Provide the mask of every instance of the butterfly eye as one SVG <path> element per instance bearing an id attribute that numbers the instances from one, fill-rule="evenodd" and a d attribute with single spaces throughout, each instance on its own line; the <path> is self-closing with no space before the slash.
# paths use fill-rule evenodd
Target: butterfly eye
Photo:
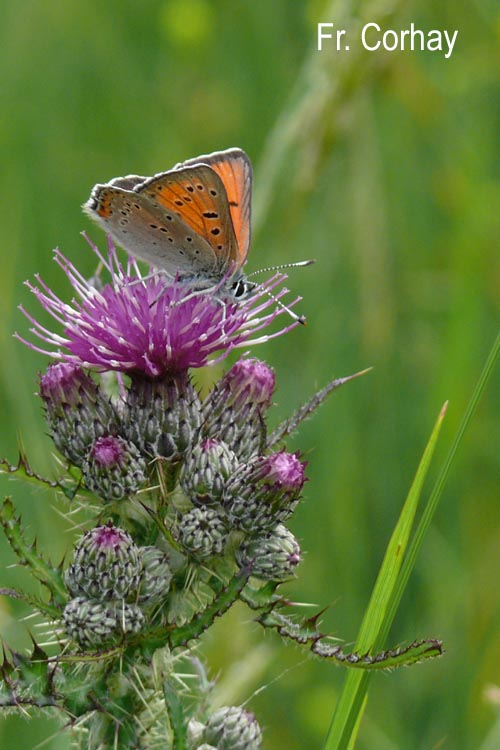
<path id="1" fill-rule="evenodd" d="M 255 284 L 244 279 L 239 279 L 231 285 L 231 290 L 233 295 L 235 299 L 240 299 L 246 296 L 251 291 L 255 288 Z"/>

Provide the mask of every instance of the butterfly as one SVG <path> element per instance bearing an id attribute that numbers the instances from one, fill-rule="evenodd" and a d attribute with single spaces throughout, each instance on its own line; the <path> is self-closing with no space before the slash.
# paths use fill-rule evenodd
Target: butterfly
<path id="1" fill-rule="evenodd" d="M 223 285 L 237 297 L 245 294 L 249 286 L 241 270 L 247 259 L 250 242 L 252 167 L 248 155 L 238 147 L 194 158 L 178 164 L 170 170 L 148 177 L 133 175 L 111 179 L 108 183 L 95 185 L 83 209 L 93 219 L 121 246 L 133 257 L 143 260 L 172 277 L 203 287 Z"/>

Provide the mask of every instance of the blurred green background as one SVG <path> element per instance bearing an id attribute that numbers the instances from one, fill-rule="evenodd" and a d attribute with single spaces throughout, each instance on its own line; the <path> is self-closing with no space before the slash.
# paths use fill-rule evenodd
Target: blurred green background
<path id="1" fill-rule="evenodd" d="M 236 145 L 246 149 L 256 168 L 256 226 L 248 269 L 313 257 L 317 265 L 290 273 L 289 287 L 301 294 L 309 325 L 254 351 L 275 367 L 279 384 L 272 421 L 284 417 L 329 379 L 373 365 L 372 373 L 340 390 L 289 444 L 306 452 L 309 465 L 305 499 L 290 525 L 307 552 L 298 579 L 286 587 L 291 598 L 330 605 L 323 627 L 349 642 L 353 642 L 390 534 L 432 424 L 446 398 L 451 403 L 431 475 L 436 474 L 498 328 L 500 305 L 500 45 L 500 15 L 497 0 L 451 2 L 259 2 L 224 0 L 87 0 L 83 3 L 20 0 L 0 10 L 1 107 L 0 128 L 2 271 L 0 276 L 1 338 L 1 453 L 14 461 L 21 441 L 38 471 L 50 472 L 54 464 L 36 391 L 36 374 L 48 361 L 12 339 L 12 332 L 29 327 L 15 307 L 21 302 L 38 315 L 37 304 L 21 282 L 38 271 L 58 294 L 69 295 L 67 280 L 50 258 L 56 245 L 89 276 L 95 261 L 79 233 L 84 228 L 103 245 L 103 236 L 79 211 L 94 183 L 132 172 L 152 174 L 199 154 Z M 499 501 L 500 391 L 495 374 L 467 436 L 391 634 L 391 645 L 430 635 L 443 638 L 447 651 L 443 659 L 374 678 L 357 748 L 379 750 L 444 748 L 492 750 L 500 745 L 500 505 Z M 267 685 L 249 704 L 265 728 L 265 750 L 321 748 L 345 673 L 341 669 L 305 657 L 253 624 L 248 610 L 235 608 L 209 633 L 204 646 L 214 675 L 220 673 L 219 700 L 240 703 Z M 424 52 L 364 54 L 354 42 L 348 55 L 316 52 L 316 23 L 329 20 L 353 31 L 368 20 L 387 28 L 460 29 L 453 56 Z M 68 524 L 58 514 L 53 498 L 2 478 L 3 494 L 10 493 L 41 544 L 59 560 L 68 544 Z M 29 750 L 58 730 L 55 721 L 6 718 L 0 724 L 1 748 Z M 16 623 L 26 610 L 0 598 L 0 627 L 9 644 L 21 648 L 29 642 Z M 27 583 L 1 538 L 2 585 Z M 58 734 L 43 747 L 65 749 L 66 739 Z M 199 375 L 207 384 L 221 368 Z"/>

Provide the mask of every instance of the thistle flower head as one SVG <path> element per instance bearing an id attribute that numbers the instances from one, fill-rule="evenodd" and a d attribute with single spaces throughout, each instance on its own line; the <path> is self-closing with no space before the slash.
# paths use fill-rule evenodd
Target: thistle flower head
<path id="1" fill-rule="evenodd" d="M 48 410 L 60 413 L 65 410 L 65 406 L 74 407 L 81 405 L 84 399 L 95 399 L 97 395 L 97 385 L 77 364 L 62 362 L 58 362 L 49 366 L 45 373 L 40 376 L 40 394 Z"/>
<path id="2" fill-rule="evenodd" d="M 108 436 L 97 439 L 90 450 L 90 456 L 95 462 L 96 466 L 104 468 L 112 468 L 123 463 L 125 456 L 125 450 L 123 442 L 118 438 L 112 436 Z"/>
<path id="3" fill-rule="evenodd" d="M 132 378 L 122 413 L 124 434 L 148 456 L 160 456 L 174 463 L 180 460 L 185 452 L 195 440 L 201 421 L 201 406 L 197 392 L 188 379 L 182 377 L 153 380 L 138 376 Z"/>
<path id="4" fill-rule="evenodd" d="M 186 458 L 180 477 L 180 483 L 183 490 L 195 504 L 213 504 L 220 500 L 226 483 L 238 466 L 238 459 L 232 450 L 222 441 L 210 438 L 206 438 L 193 448 Z"/>
<path id="5" fill-rule="evenodd" d="M 254 358 L 241 358 L 225 374 L 206 399 L 203 405 L 203 430 L 205 435 L 224 441 L 240 459 L 247 459 L 260 453 L 265 443 L 266 431 L 264 419 L 265 413 L 270 405 L 275 386 L 275 376 L 273 371 L 266 363 Z"/>
<path id="6" fill-rule="evenodd" d="M 236 559 L 241 566 L 251 565 L 252 576 L 265 580 L 283 581 L 293 577 L 296 568 L 301 561 L 300 552 L 300 545 L 292 533 L 283 524 L 278 524 L 275 529 L 269 531 L 260 537 L 245 539 L 236 553 Z"/>
<path id="7" fill-rule="evenodd" d="M 178 540 L 187 554 L 198 559 L 206 559 L 222 553 L 227 539 L 229 529 L 226 515 L 222 510 L 205 507 L 195 507 L 182 516 L 178 524 L 177 531 Z"/>
<path id="8" fill-rule="evenodd" d="M 306 464 L 300 461 L 297 454 L 287 452 L 283 450 L 272 454 L 263 458 L 255 465 L 254 478 L 256 479 L 263 480 L 278 489 L 300 492 L 305 481 L 305 468 Z"/>
<path id="9" fill-rule="evenodd" d="M 284 451 L 280 451 L 266 456 L 258 456 L 245 465 L 241 465 L 226 485 L 223 503 L 233 525 L 252 535 L 262 530 L 269 530 L 285 520 L 292 514 L 298 502 L 305 480 L 305 463 L 300 461 L 298 455 Z"/>
<path id="10" fill-rule="evenodd" d="M 113 243 L 109 241 L 108 257 L 104 258 L 95 246 L 91 245 L 110 275 L 110 281 L 101 286 L 86 280 L 59 251 L 55 250 L 55 260 L 63 268 L 76 294 L 70 305 L 61 299 L 37 276 L 38 286 L 26 282 L 40 303 L 63 328 L 62 334 L 47 330 L 21 307 L 22 311 L 33 324 L 31 332 L 50 347 L 43 349 L 27 342 L 30 347 L 62 361 L 101 371 L 113 370 L 131 374 L 140 373 L 150 378 L 159 378 L 202 366 L 225 357 L 233 348 L 266 340 L 295 326 L 296 320 L 277 333 L 254 337 L 285 310 L 275 306 L 275 301 L 287 292 L 282 288 L 271 298 L 270 293 L 285 277 L 279 274 L 257 287 L 247 299 L 238 301 L 224 294 L 223 281 L 219 289 L 199 290 L 177 280 L 169 283 L 160 273 L 143 277 L 136 263 L 130 260 L 125 267 L 119 262 Z"/>
<path id="11" fill-rule="evenodd" d="M 57 448 L 70 462 L 80 467 L 88 455 L 90 447 L 102 436 L 115 430 L 117 419 L 117 415 L 108 398 L 103 395 L 97 383 L 75 363 L 59 362 L 50 365 L 40 377 L 40 395 L 45 405 L 46 417 L 52 437 Z"/>
<path id="12" fill-rule="evenodd" d="M 145 623 L 144 614 L 137 605 L 124 602 L 104 602 L 84 597 L 76 597 L 68 602 L 62 615 L 62 621 L 67 634 L 76 641 L 84 648 L 103 646 L 121 640 L 125 634 L 138 633 Z"/>
<path id="13" fill-rule="evenodd" d="M 142 569 L 142 564 L 139 551 L 133 540 L 127 532 L 109 523 L 108 525 L 96 527 L 82 536 L 75 547 L 73 560 L 66 573 L 66 585 L 73 596 L 83 596 L 103 601 L 111 599 L 125 599 L 130 592 L 134 593 L 137 589 Z"/>
<path id="14" fill-rule="evenodd" d="M 220 391 L 224 391 L 234 408 L 241 408 L 245 403 L 250 403 L 261 408 L 267 408 L 270 404 L 275 387 L 275 373 L 266 363 L 255 358 L 242 358 L 236 362 L 224 376 L 220 384 Z"/>
<path id="15" fill-rule="evenodd" d="M 242 707 L 232 706 L 230 707 L 222 707 L 213 713 L 208 720 L 203 735 L 204 741 L 222 750 L 260 750 L 262 742 L 262 731 L 254 715 Z"/>
<path id="16" fill-rule="evenodd" d="M 107 500 L 119 500 L 138 491 L 144 483 L 146 479 L 147 462 L 134 443 L 117 436 L 110 435 L 97 438 L 82 463 L 82 471 L 85 484 L 89 489 Z"/>

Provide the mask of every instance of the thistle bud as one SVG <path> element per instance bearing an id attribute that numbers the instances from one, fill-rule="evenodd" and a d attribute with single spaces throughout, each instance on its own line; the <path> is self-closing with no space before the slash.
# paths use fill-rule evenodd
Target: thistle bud
<path id="1" fill-rule="evenodd" d="M 139 589 L 139 601 L 147 602 L 151 602 L 159 600 L 167 594 L 169 590 L 172 577 L 172 572 L 169 565 L 168 556 L 159 549 L 152 546 L 140 548 L 140 553 L 142 565 L 141 579 Z"/>
<path id="2" fill-rule="evenodd" d="M 200 504 L 214 504 L 221 500 L 226 483 L 238 466 L 238 459 L 234 453 L 224 442 L 210 438 L 206 438 L 189 452 L 183 465 L 180 477 L 180 484 L 185 493 L 189 496 L 193 503 Z"/>
<path id="3" fill-rule="evenodd" d="M 270 404 L 275 385 L 274 372 L 267 364 L 256 359 L 241 359 L 226 373 L 203 404 L 204 426 L 204 434 L 224 441 L 240 458 L 247 459 L 261 451 L 265 443 L 265 424 L 263 418 Z"/>
<path id="4" fill-rule="evenodd" d="M 143 627 L 145 620 L 145 615 L 137 604 L 131 604 L 124 602 L 120 602 L 115 605 L 115 609 L 117 617 L 117 635 L 126 634 L 133 634 L 139 632 Z"/>
<path id="5" fill-rule="evenodd" d="M 284 581 L 290 578 L 295 574 L 295 570 L 300 561 L 300 546 L 294 535 L 280 523 L 276 528 L 268 532 L 264 536 L 255 538 L 247 538 L 236 552 L 236 559 L 240 566 L 250 565 L 252 575 L 263 580 Z"/>
<path id="6" fill-rule="evenodd" d="M 143 626 L 145 619 L 144 614 L 137 605 L 120 602 L 111 602 L 107 603 L 83 597 L 76 597 L 68 602 L 63 612 L 62 620 L 67 634 L 76 641 L 82 648 L 95 647 L 101 647 L 120 640 L 124 634 L 138 633 Z"/>
<path id="7" fill-rule="evenodd" d="M 182 516 L 178 524 L 177 531 L 178 540 L 188 555 L 198 559 L 205 559 L 219 554 L 223 551 L 228 535 L 227 518 L 222 510 L 205 507 L 196 507 Z"/>
<path id="8" fill-rule="evenodd" d="M 235 363 L 223 377 L 213 393 L 212 400 L 214 408 L 220 411 L 230 405 L 236 412 L 248 404 L 252 404 L 265 411 L 270 405 L 275 386 L 275 373 L 266 363 L 255 358 L 246 359 L 242 358 Z"/>
<path id="9" fill-rule="evenodd" d="M 142 562 L 139 550 L 128 533 L 110 523 L 106 526 L 96 527 L 82 536 L 75 547 L 73 560 L 66 572 L 65 579 L 69 592 L 75 597 L 85 596 L 100 601 L 119 599 L 125 599 L 130 595 L 135 599 L 142 572 Z"/>
<path id="10" fill-rule="evenodd" d="M 240 707 L 222 707 L 212 714 L 207 721 L 203 735 L 204 741 L 220 750 L 260 750 L 262 742 L 262 731 L 257 721 L 252 713 Z"/>
<path id="11" fill-rule="evenodd" d="M 204 724 L 197 720 L 192 718 L 188 721 L 187 730 L 187 739 L 189 748 L 196 748 L 196 750 L 200 750 L 200 743 L 202 740 L 203 733 L 205 728 Z"/>
<path id="12" fill-rule="evenodd" d="M 111 604 L 88 599 L 84 597 L 78 597 L 69 601 L 64 610 L 62 620 L 67 634 L 84 648 L 101 646 L 110 642 L 116 632 L 117 624 L 117 618 L 115 608 Z"/>
<path id="13" fill-rule="evenodd" d="M 146 480 L 146 462 L 134 444 L 116 436 L 105 436 L 97 439 L 92 445 L 82 465 L 83 478 L 87 488 L 104 499 L 110 501 L 116 501 L 135 493 L 139 490 Z"/>
<path id="14" fill-rule="evenodd" d="M 231 525 L 253 534 L 261 530 L 270 530 L 292 514 L 298 502 L 305 479 L 304 471 L 306 464 L 300 461 L 297 455 L 281 451 L 264 457 L 258 457 L 237 471 L 227 484 L 223 503 L 228 513 Z"/>
<path id="15" fill-rule="evenodd" d="M 73 465 L 81 466 L 89 448 L 96 439 L 114 430 L 117 422 L 117 415 L 109 400 L 102 394 L 98 385 L 77 365 L 62 362 L 50 365 L 45 373 L 40 378 L 40 395 L 45 404 L 47 421 L 56 447 Z"/>
<path id="16" fill-rule="evenodd" d="M 152 380 L 137 377 L 132 380 L 127 397 L 123 417 L 126 436 L 140 448 L 141 452 L 154 456 L 160 456 L 174 463 L 178 461 L 192 443 L 201 423 L 201 405 L 197 393 L 190 383 L 172 379 L 162 380 Z"/>

